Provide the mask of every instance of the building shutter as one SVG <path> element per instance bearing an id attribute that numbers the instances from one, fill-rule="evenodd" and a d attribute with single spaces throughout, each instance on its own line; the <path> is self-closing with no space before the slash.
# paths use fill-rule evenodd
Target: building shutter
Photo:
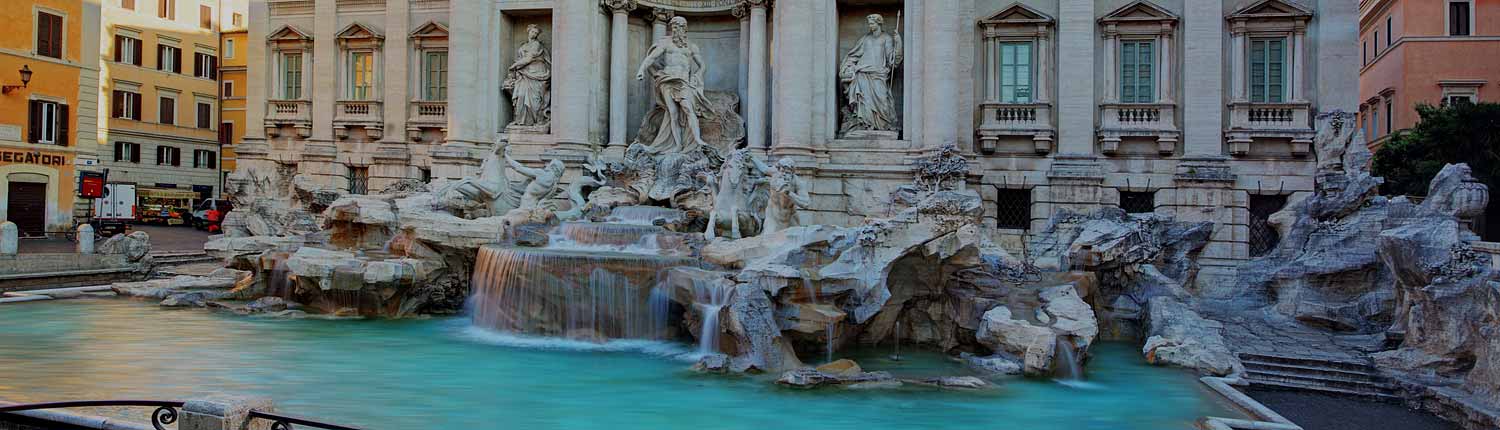
<path id="1" fill-rule="evenodd" d="M 55 143 L 61 146 L 68 146 L 68 139 L 69 113 L 68 105 L 64 104 L 57 104 L 56 122 L 57 132 Z"/>
<path id="2" fill-rule="evenodd" d="M 157 61 L 156 68 L 159 70 L 166 70 L 165 64 L 166 64 L 166 45 L 157 45 L 156 54 L 158 62 Z"/>
<path id="3" fill-rule="evenodd" d="M 124 37 L 120 35 L 114 35 L 114 44 L 113 61 L 120 62 L 122 58 L 123 42 Z"/>
<path id="4" fill-rule="evenodd" d="M 173 72 L 181 74 L 182 54 L 182 49 L 173 49 L 173 56 L 174 59 L 173 64 Z"/>
<path id="5" fill-rule="evenodd" d="M 137 39 L 136 43 L 132 43 L 133 53 L 132 64 L 136 66 L 141 66 L 143 57 L 142 52 L 142 44 Z"/>
<path id="6" fill-rule="evenodd" d="M 41 133 L 41 102 L 37 100 L 28 100 L 28 142 L 35 143 L 39 142 Z"/>
<path id="7" fill-rule="evenodd" d="M 124 108 L 123 92 L 118 90 L 112 91 L 111 104 L 111 118 L 119 118 L 123 116 Z"/>
<path id="8" fill-rule="evenodd" d="M 131 148 L 130 161 L 134 163 L 140 163 L 140 148 L 141 148 L 139 144 L 134 144 L 130 146 L 130 150 Z"/>
<path id="9" fill-rule="evenodd" d="M 117 162 L 121 161 L 124 157 L 123 150 L 123 142 L 114 142 L 114 161 Z"/>
<path id="10" fill-rule="evenodd" d="M 52 47 L 51 56 L 60 59 L 62 58 L 62 46 L 63 42 L 62 29 L 62 17 L 49 15 L 51 18 L 51 49 Z"/>
<path id="11" fill-rule="evenodd" d="M 141 119 L 142 111 L 142 98 L 138 95 L 133 96 L 135 97 L 131 97 L 132 108 L 131 115 L 131 119 L 138 121 L 142 120 Z"/>
<path id="12" fill-rule="evenodd" d="M 209 56 L 209 69 L 208 74 L 210 79 L 217 79 L 218 67 L 218 56 Z"/>
<path id="13" fill-rule="evenodd" d="M 46 55 L 51 52 L 51 39 L 50 41 L 51 34 L 49 22 L 50 15 L 38 12 L 36 22 L 37 29 L 36 34 L 36 52 L 41 55 Z"/>
<path id="14" fill-rule="evenodd" d="M 209 150 L 207 158 L 208 168 L 213 169 L 217 169 L 217 153 L 210 151 Z"/>

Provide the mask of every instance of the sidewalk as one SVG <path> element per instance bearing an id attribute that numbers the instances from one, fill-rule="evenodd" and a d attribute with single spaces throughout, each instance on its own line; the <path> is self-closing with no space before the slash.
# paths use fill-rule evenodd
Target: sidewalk
<path id="1" fill-rule="evenodd" d="M 131 231 L 144 231 L 151 237 L 152 252 L 173 251 L 201 251 L 210 234 L 206 232 L 183 226 L 133 225 Z M 73 242 L 63 238 L 52 239 L 22 239 L 19 244 L 19 252 L 23 254 L 34 253 L 69 253 L 74 252 L 76 246 Z"/>

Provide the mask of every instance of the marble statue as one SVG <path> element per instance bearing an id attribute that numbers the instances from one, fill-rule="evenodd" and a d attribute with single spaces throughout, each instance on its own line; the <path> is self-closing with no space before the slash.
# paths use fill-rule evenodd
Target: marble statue
<path id="1" fill-rule="evenodd" d="M 501 215 L 519 206 L 519 193 L 506 175 L 506 164 L 500 154 L 502 149 L 508 152 L 509 148 L 506 142 L 501 141 L 495 143 L 490 153 L 486 155 L 477 174 L 452 183 L 438 190 L 438 207 L 459 216 L 477 217 Z"/>
<path id="2" fill-rule="evenodd" d="M 536 25 L 528 25 L 528 40 L 517 49 L 515 61 L 510 67 L 503 87 L 511 92 L 513 107 L 513 119 L 509 129 L 545 131 L 550 122 L 550 94 L 551 66 L 550 59 L 546 48 L 539 39 L 540 31 Z"/>
<path id="3" fill-rule="evenodd" d="M 525 187 L 520 199 L 518 208 L 527 209 L 540 207 L 543 202 L 555 196 L 559 188 L 558 186 L 565 172 L 565 164 L 560 160 L 554 159 L 544 167 L 539 169 L 527 167 L 510 157 L 509 146 L 505 150 L 505 160 L 510 168 L 530 179 Z"/>
<path id="4" fill-rule="evenodd" d="M 769 199 L 767 203 L 761 234 L 767 234 L 798 225 L 796 217 L 797 209 L 811 206 L 811 198 L 808 192 L 808 185 L 796 174 L 794 161 L 790 158 L 780 158 L 774 168 L 765 166 L 757 159 L 751 158 L 760 172 L 768 177 Z"/>
<path id="5" fill-rule="evenodd" d="M 717 190 L 714 196 L 712 209 L 709 213 L 708 226 L 704 236 L 711 241 L 718 236 L 717 231 L 722 223 L 729 223 L 729 239 L 739 239 L 743 237 L 742 231 L 752 228 L 741 221 L 748 220 L 753 223 L 751 192 L 761 181 L 752 180 L 752 166 L 759 170 L 759 161 L 754 159 L 745 148 L 731 152 L 721 166 L 716 180 L 710 175 L 703 179 Z"/>
<path id="6" fill-rule="evenodd" d="M 863 36 L 845 56 L 840 67 L 839 77 L 844 86 L 846 102 L 841 130 L 846 134 L 872 134 L 870 132 L 897 132 L 899 115 L 893 93 L 893 78 L 903 59 L 903 47 L 899 32 L 885 33 L 882 29 L 884 18 L 877 13 L 867 17 L 869 33 Z"/>
<path id="7" fill-rule="evenodd" d="M 666 114 L 654 139 L 648 144 L 651 154 L 693 152 L 707 145 L 702 136 L 699 117 L 712 114 L 703 86 L 706 64 L 696 45 L 687 40 L 686 19 L 680 16 L 671 19 L 667 37 L 655 42 L 638 68 L 636 80 L 644 80 L 649 70 L 653 84 L 653 97 L 656 104 L 665 108 Z"/>

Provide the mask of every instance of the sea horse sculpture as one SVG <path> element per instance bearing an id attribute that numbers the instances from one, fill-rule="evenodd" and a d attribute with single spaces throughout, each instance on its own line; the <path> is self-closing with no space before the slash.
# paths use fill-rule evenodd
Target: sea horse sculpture
<path id="1" fill-rule="evenodd" d="M 762 180 L 752 180 L 751 175 L 752 163 L 759 164 L 749 154 L 748 149 L 740 149 L 732 152 L 726 158 L 720 169 L 717 181 L 710 177 L 705 177 L 717 190 L 714 196 L 713 208 L 709 213 L 708 226 L 704 236 L 710 240 L 716 238 L 720 223 L 728 223 L 730 228 L 729 239 L 743 238 L 742 231 L 752 226 L 742 226 L 742 219 L 754 220 L 751 211 L 751 193 L 758 184 L 766 182 Z"/>

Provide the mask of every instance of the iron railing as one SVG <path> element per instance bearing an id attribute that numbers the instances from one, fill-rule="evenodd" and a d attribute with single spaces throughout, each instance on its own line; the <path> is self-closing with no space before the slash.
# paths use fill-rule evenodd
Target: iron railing
<path id="1" fill-rule="evenodd" d="M 178 419 L 178 409 L 184 407 L 185 401 L 141 400 L 83 400 L 81 401 L 65 401 L 6 405 L 0 406 L 0 415 L 17 412 L 37 410 L 94 407 L 136 406 L 143 407 L 157 407 L 151 414 L 150 425 L 157 430 L 166 430 L 166 426 L 175 423 Z M 330 430 L 360 430 L 359 428 L 321 422 L 304 418 L 254 410 L 248 412 L 248 420 L 261 419 L 271 421 L 271 430 L 293 430 L 295 425 Z"/>

